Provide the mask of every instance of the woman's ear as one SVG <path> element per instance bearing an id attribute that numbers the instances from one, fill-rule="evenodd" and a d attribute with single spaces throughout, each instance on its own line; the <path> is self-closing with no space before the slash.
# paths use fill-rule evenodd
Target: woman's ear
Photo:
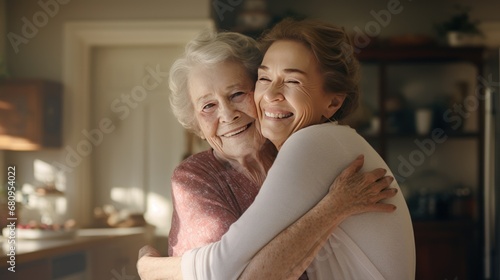
<path id="1" fill-rule="evenodd" d="M 329 104 L 327 108 L 325 108 L 324 116 L 328 119 L 332 117 L 341 107 L 343 104 L 346 97 L 346 93 L 330 93 L 332 94 L 328 94 L 328 100 Z"/>

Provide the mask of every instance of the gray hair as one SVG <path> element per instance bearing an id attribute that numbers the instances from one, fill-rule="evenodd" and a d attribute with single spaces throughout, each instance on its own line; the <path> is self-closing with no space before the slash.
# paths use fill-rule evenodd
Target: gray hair
<path id="1" fill-rule="evenodd" d="M 199 136 L 200 132 L 198 124 L 195 118 L 194 108 L 189 95 L 188 80 L 189 74 L 192 68 L 200 64 L 208 66 L 228 61 L 240 62 L 244 66 L 248 73 L 249 77 L 255 81 L 257 78 L 257 70 L 262 60 L 262 54 L 255 40 L 239 33 L 231 32 L 221 32 L 207 31 L 200 34 L 186 45 L 185 52 L 183 56 L 175 61 L 170 69 L 169 82 L 169 86 L 171 91 L 170 100 L 170 105 L 175 116 L 183 127 Z"/>

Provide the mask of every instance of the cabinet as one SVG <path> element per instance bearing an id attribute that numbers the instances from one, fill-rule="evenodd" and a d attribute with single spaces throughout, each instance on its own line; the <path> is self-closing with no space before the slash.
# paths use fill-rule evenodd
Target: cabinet
<path id="1" fill-rule="evenodd" d="M 60 147 L 61 143 L 62 105 L 62 98 L 61 85 L 57 83 L 43 80 L 4 79 L 6 80 L 0 80 L 0 150 L 37 150 L 42 148 L 55 147 Z"/>
<path id="2" fill-rule="evenodd" d="M 0 279 L 11 279 L 15 280 L 38 279 L 42 280 L 55 279 L 139 279 L 136 265 L 139 249 L 146 244 L 151 244 L 151 239 L 153 227 L 137 228 L 105 228 L 79 229 L 74 237 L 68 238 L 46 239 L 16 239 L 16 254 L 14 259 L 15 273 L 8 270 L 13 264 L 9 262 L 11 258 L 6 250 L 0 250 Z M 7 248 L 7 239 L 0 238 L 0 247 Z"/>
<path id="3" fill-rule="evenodd" d="M 140 279 L 137 270 L 136 265 L 139 251 L 141 247 L 149 243 L 145 234 L 139 235 L 132 235 L 119 239 L 117 238 L 111 242 L 98 247 L 94 247 L 87 250 L 88 254 L 89 267 L 91 277 L 88 279 Z"/>
<path id="4" fill-rule="evenodd" d="M 482 210 L 484 177 L 484 98 L 485 88 L 483 74 L 484 48 L 415 47 L 395 48 L 368 48 L 360 50 L 358 57 L 362 65 L 360 109 L 346 122 L 357 129 L 383 157 L 389 165 L 400 185 L 407 200 L 414 223 L 417 260 L 417 279 L 480 279 L 481 270 L 483 215 Z M 445 259 L 449 265 L 441 265 Z"/>
<path id="5" fill-rule="evenodd" d="M 445 221 L 414 221 L 414 228 L 417 252 L 416 257 L 417 266 L 416 279 L 480 279 L 476 268 L 479 263 L 478 253 L 476 249 L 470 241 L 474 239 L 474 224 L 469 221 L 456 221 L 449 220 Z"/>

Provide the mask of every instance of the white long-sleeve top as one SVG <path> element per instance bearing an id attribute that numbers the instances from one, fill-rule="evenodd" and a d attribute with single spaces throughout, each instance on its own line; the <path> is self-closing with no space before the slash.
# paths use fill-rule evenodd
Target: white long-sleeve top
<path id="1" fill-rule="evenodd" d="M 331 184 L 344 168 L 360 154 L 365 155 L 365 161 L 362 171 L 385 168 L 392 174 L 384 161 L 378 154 L 362 137 L 349 127 L 328 123 L 304 128 L 293 134 L 283 145 L 261 189 L 254 202 L 247 210 L 230 228 L 220 241 L 188 251 L 182 256 L 182 271 L 184 280 L 205 279 L 221 280 L 237 279 L 253 256 L 272 239 L 318 203 L 327 193 Z M 348 218 L 334 231 L 307 270 L 310 280 L 336 279 L 415 279 L 415 248 L 412 224 L 407 206 L 400 190 L 396 196 L 386 201 L 397 206 L 397 210 L 392 213 L 365 213 Z M 395 180 L 390 187 L 400 188 Z"/>

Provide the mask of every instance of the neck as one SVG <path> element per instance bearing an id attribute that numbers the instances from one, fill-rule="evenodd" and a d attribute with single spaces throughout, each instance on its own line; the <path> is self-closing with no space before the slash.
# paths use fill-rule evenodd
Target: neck
<path id="1" fill-rule="evenodd" d="M 278 140 L 271 141 L 271 143 L 275 148 L 278 152 L 279 151 L 284 143 L 285 142 L 280 140 L 280 139 L 276 139 Z"/>
<path id="2" fill-rule="evenodd" d="M 267 173 L 273 162 L 277 154 L 277 150 L 271 142 L 267 141 L 260 149 L 254 153 L 246 155 L 239 158 L 231 158 L 233 159 L 222 158 L 215 153 L 215 156 L 220 160 L 228 162 L 234 168 L 246 176 L 253 181 L 259 186 L 262 185 L 267 175 Z"/>

